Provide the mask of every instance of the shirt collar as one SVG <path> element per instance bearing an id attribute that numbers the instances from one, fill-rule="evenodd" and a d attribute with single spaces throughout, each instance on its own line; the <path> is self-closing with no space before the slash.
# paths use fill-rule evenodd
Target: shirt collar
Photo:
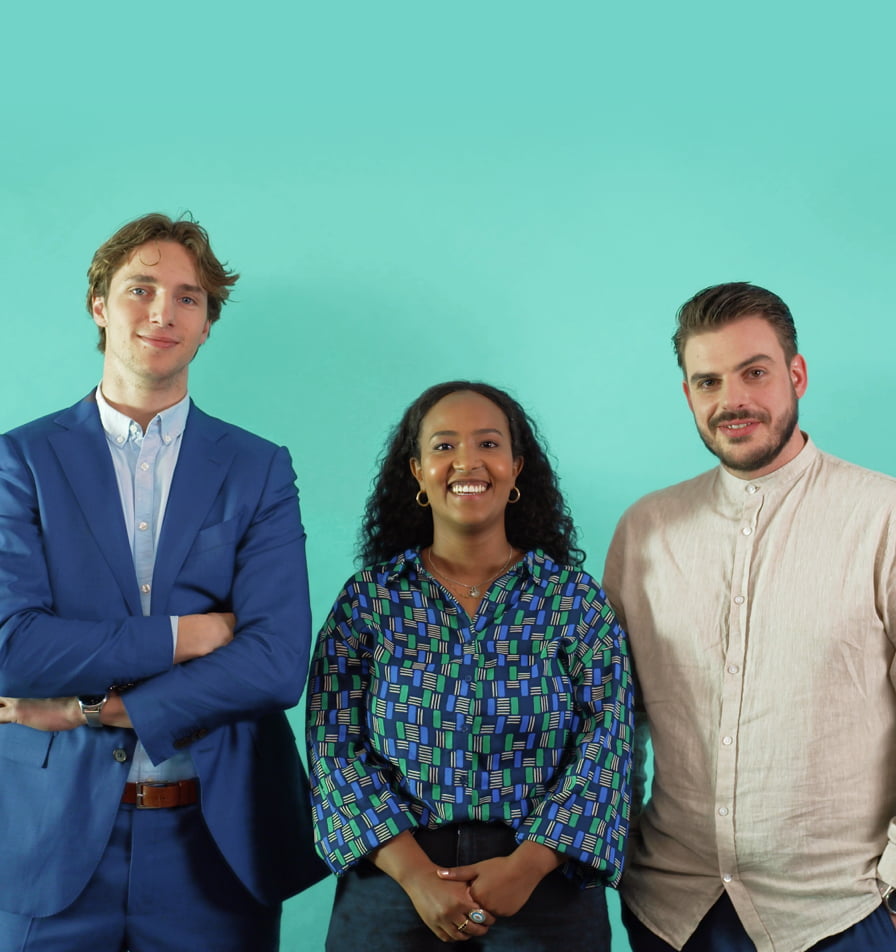
<path id="1" fill-rule="evenodd" d="M 805 444 L 795 457 L 779 468 L 763 476 L 750 479 L 746 479 L 733 475 L 721 466 L 718 469 L 720 484 L 727 496 L 740 499 L 745 491 L 753 493 L 759 490 L 770 491 L 788 488 L 798 480 L 820 456 L 820 452 L 808 434 L 804 433 Z"/>
<path id="2" fill-rule="evenodd" d="M 139 425 L 129 417 L 110 405 L 106 400 L 99 384 L 95 393 L 98 410 L 103 428 L 112 444 L 122 446 L 131 441 L 140 442 L 143 438 L 143 433 Z M 163 441 L 167 446 L 181 436 L 185 428 L 190 406 L 188 393 L 177 403 L 156 414 L 149 426 L 157 424 Z"/>
<path id="3" fill-rule="evenodd" d="M 383 575 L 387 583 L 394 582 L 403 577 L 408 578 L 419 577 L 426 572 L 420 553 L 420 548 L 411 548 L 396 556 L 385 565 Z M 558 566 L 543 552 L 537 549 L 527 551 L 511 571 L 539 582 L 544 576 L 557 572 Z"/>

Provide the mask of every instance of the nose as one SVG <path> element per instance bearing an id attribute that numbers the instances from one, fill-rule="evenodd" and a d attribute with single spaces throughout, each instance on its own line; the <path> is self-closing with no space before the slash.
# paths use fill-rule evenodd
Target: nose
<path id="1" fill-rule="evenodd" d="M 721 406 L 725 409 L 732 410 L 740 408 L 748 403 L 746 386 L 739 376 L 734 377 L 723 381 L 720 402 Z"/>
<path id="2" fill-rule="evenodd" d="M 151 304 L 149 316 L 151 323 L 160 326 L 172 325 L 174 321 L 174 303 L 172 298 L 168 295 L 161 293 L 157 293 L 154 297 Z"/>
<path id="3" fill-rule="evenodd" d="M 481 457 L 476 447 L 470 448 L 463 444 L 457 447 L 453 465 L 454 469 L 459 473 L 471 472 L 481 465 Z"/>

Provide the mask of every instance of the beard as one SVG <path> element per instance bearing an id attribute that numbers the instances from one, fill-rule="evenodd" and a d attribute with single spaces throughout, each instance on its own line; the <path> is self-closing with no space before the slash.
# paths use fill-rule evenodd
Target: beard
<path id="1" fill-rule="evenodd" d="M 743 444 L 738 444 L 738 437 L 729 439 L 728 444 L 723 446 L 719 445 L 718 437 L 712 436 L 719 425 L 742 419 L 755 419 L 765 423 L 771 422 L 767 413 L 730 412 L 719 414 L 710 421 L 708 433 L 698 426 L 698 432 L 706 448 L 730 471 L 737 473 L 750 473 L 764 469 L 773 463 L 791 439 L 798 425 L 798 403 L 795 393 L 791 405 L 787 413 L 771 430 L 768 441 L 761 445 L 752 446 L 748 442 L 751 438 L 745 436 Z"/>

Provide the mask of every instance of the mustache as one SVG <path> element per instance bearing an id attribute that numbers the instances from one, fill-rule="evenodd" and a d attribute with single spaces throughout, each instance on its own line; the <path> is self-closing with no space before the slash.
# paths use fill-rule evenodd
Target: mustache
<path id="1" fill-rule="evenodd" d="M 756 411 L 754 412 L 743 410 L 741 411 L 723 411 L 710 419 L 709 424 L 713 427 L 741 420 L 755 420 L 765 423 L 769 421 L 768 415 L 763 412 Z"/>

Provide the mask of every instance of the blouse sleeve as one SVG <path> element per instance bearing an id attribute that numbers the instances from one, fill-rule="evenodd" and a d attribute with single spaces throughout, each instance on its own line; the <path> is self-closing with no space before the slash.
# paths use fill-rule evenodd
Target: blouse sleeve
<path id="1" fill-rule="evenodd" d="M 545 797 L 527 817 L 519 837 L 534 840 L 578 862 L 573 871 L 589 882 L 600 880 L 616 887 L 621 879 L 631 797 L 630 785 L 633 727 L 633 687 L 626 638 L 601 590 L 594 584 L 583 603 L 583 610 L 573 637 L 565 638 L 566 666 L 573 686 L 574 700 L 580 720 L 565 766 Z"/>
<path id="2" fill-rule="evenodd" d="M 318 637 L 311 666 L 306 718 L 316 849 L 334 873 L 341 874 L 373 850 L 405 830 L 419 826 L 415 818 L 391 786 L 391 766 L 371 748 L 366 723 L 367 696 L 370 680 L 370 654 L 360 603 L 350 582 L 340 595 Z"/>

